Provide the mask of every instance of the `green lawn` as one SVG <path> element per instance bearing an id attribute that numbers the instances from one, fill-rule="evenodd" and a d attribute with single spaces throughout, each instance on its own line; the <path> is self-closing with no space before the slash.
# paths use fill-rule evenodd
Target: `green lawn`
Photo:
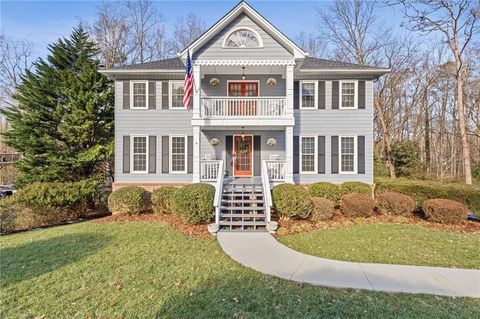
<path id="1" fill-rule="evenodd" d="M 296 250 L 312 255 L 341 260 L 359 262 L 385 263 L 452 267 L 463 268 L 475 268 L 480 269 L 480 234 L 465 234 L 434 230 L 419 226 L 407 224 L 377 224 L 373 225 L 360 225 L 337 229 L 315 231 L 297 235 L 292 235 L 280 238 L 281 242 Z"/>
<path id="2" fill-rule="evenodd" d="M 267 318 L 360 318 L 448 318 L 454 316 L 458 318 L 480 317 L 480 300 L 465 298 L 451 298 L 421 295 L 391 294 L 350 290 L 339 290 L 303 285 L 259 274 L 232 261 L 223 253 L 215 239 L 200 239 L 186 237 L 166 225 L 139 222 L 109 223 L 96 224 L 91 222 L 77 224 L 6 236 L 1 238 L 1 277 L 0 296 L 3 318 L 252 318 L 256 317 Z"/>

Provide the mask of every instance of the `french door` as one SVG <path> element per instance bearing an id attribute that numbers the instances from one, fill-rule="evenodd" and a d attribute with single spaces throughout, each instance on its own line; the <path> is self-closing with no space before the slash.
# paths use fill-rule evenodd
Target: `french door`
<path id="1" fill-rule="evenodd" d="M 234 176 L 253 176 L 253 135 L 234 135 L 233 140 L 233 170 Z"/>
<path id="2" fill-rule="evenodd" d="M 233 100 L 229 102 L 228 112 L 230 116 L 252 116 L 257 115 L 257 101 L 253 100 L 245 99 L 238 100 Z M 228 82 L 228 96 L 233 97 L 254 97 L 258 96 L 258 82 L 249 82 L 244 81 L 240 82 Z"/>

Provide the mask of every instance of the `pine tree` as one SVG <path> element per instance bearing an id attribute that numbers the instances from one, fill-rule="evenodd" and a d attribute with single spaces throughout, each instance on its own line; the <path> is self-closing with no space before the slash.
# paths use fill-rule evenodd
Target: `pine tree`
<path id="1" fill-rule="evenodd" d="M 5 134 L 6 143 L 21 153 L 23 157 L 16 165 L 19 175 L 15 185 L 19 186 L 38 181 L 74 181 L 91 177 L 98 173 L 100 168 L 113 153 L 113 87 L 111 82 L 103 75 L 98 72 L 99 62 L 95 59 L 97 52 L 94 43 L 90 41 L 84 29 L 80 24 L 68 38 L 64 38 L 49 46 L 50 53 L 45 60 L 40 58 L 35 64 L 31 71 L 27 71 L 14 96 L 18 104 L 2 111 L 13 128 Z"/>

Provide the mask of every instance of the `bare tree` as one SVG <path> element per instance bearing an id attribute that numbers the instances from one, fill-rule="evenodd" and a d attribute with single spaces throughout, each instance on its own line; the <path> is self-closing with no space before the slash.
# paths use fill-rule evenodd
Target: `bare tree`
<path id="1" fill-rule="evenodd" d="M 474 36 L 478 34 L 480 30 L 477 23 L 480 18 L 480 5 L 478 0 L 463 0 L 457 1 L 435 0 L 420 0 L 416 2 L 406 1 L 402 1 L 405 10 L 405 14 L 409 21 L 409 25 L 411 30 L 420 32 L 424 34 L 428 34 L 435 31 L 442 33 L 451 50 L 455 60 L 456 74 L 455 73 L 456 85 L 456 101 L 458 112 L 464 164 L 464 169 L 465 181 L 468 185 L 472 184 L 470 148 L 467 135 L 468 129 L 464 99 L 464 86 L 466 74 L 465 65 L 463 60 L 464 54 Z"/>
<path id="2" fill-rule="evenodd" d="M 295 38 L 295 42 L 311 56 L 316 57 L 320 57 L 324 55 L 326 47 L 324 42 L 320 39 L 320 37 L 312 33 L 306 33 L 302 30 Z"/>
<path id="3" fill-rule="evenodd" d="M 11 98 L 22 79 L 22 75 L 31 68 L 31 62 L 30 58 L 32 53 L 32 44 L 25 40 L 19 41 L 14 41 L 7 38 L 4 34 L 0 34 L 0 79 L 1 101 L 1 105 L 2 107 L 11 103 Z"/>
<path id="4" fill-rule="evenodd" d="M 181 17 L 177 22 L 174 28 L 173 37 L 171 40 L 171 48 L 175 54 L 181 51 L 196 39 L 202 35 L 206 29 L 204 21 L 198 16 L 195 13 L 191 12 L 185 17 Z"/>

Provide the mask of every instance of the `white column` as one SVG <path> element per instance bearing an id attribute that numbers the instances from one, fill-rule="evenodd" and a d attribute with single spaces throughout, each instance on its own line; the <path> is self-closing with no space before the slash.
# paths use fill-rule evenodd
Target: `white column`
<path id="1" fill-rule="evenodd" d="M 192 115 L 193 119 L 197 119 L 200 118 L 201 110 L 201 77 L 200 66 L 198 65 L 194 65 L 193 68 L 194 85 L 193 96 L 193 110 Z"/>
<path id="2" fill-rule="evenodd" d="M 289 115 L 293 116 L 294 112 L 293 110 L 294 98 L 294 65 L 287 65 L 286 68 L 286 77 L 285 75 L 286 83 L 286 106 L 287 104 L 286 112 L 287 116 Z"/>
<path id="3" fill-rule="evenodd" d="M 201 132 L 200 130 L 200 126 L 193 126 L 193 175 L 192 179 L 194 183 L 196 183 L 200 182 L 200 136 Z"/>
<path id="4" fill-rule="evenodd" d="M 293 126 L 287 126 L 285 130 L 285 152 L 286 156 L 285 181 L 287 183 L 293 183 L 293 130 Z"/>

